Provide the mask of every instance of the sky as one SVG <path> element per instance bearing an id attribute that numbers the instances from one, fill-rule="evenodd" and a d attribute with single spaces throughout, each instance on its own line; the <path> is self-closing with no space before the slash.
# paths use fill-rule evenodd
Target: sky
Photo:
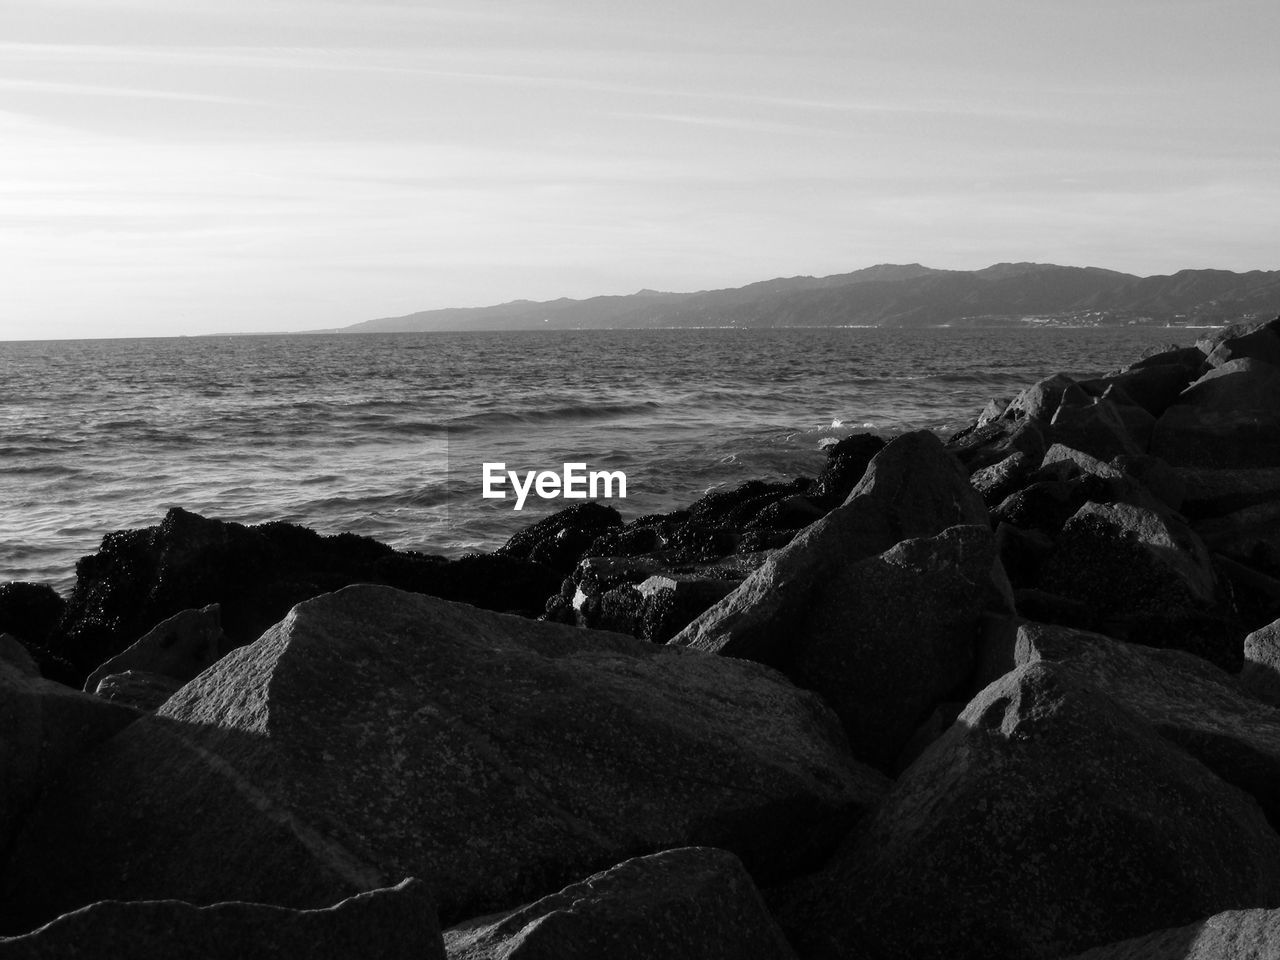
<path id="1" fill-rule="evenodd" d="M 1271 0 L 965 0 L 818 0 L 793 6 L 765 0 L 520 0 L 400 0 L 5 0 L 0 7 L 0 340 L 323 329 L 426 309 L 655 290 L 711 290 L 778 276 L 835 274 L 886 261 L 967 270 L 1010 259 L 1101 266 L 1146 275 L 1193 267 L 1280 269 L 1280 5 Z"/>

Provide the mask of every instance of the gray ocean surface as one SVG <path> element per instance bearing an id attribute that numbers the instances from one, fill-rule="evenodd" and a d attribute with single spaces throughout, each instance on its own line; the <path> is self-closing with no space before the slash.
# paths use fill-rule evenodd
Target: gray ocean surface
<path id="1" fill-rule="evenodd" d="M 1192 342 L 1199 330 L 1125 327 L 1112 328 L 682 330 L 222 337 L 0 343 L 0 580 L 36 580 L 69 590 L 77 557 L 93 552 L 109 531 L 157 523 L 171 505 L 242 524 L 284 519 L 330 533 L 353 531 L 404 549 L 449 555 L 496 547 L 525 524 L 567 503 L 531 500 L 520 513 L 507 501 L 481 499 L 480 463 L 501 460 L 512 470 L 553 469 L 576 459 L 594 469 L 626 471 L 629 497 L 615 502 L 625 519 L 684 507 L 708 490 L 753 479 L 784 479 L 821 470 L 824 444 L 854 432 L 898 433 L 923 427 L 946 433 L 965 425 L 990 397 L 1006 396 L 1055 371 L 1091 376 L 1123 367 L 1156 345 Z"/>

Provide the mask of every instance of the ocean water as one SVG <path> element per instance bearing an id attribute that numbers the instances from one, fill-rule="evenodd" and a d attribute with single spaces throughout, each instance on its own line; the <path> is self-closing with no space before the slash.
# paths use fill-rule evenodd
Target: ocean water
<path id="1" fill-rule="evenodd" d="M 1092 376 L 1124 366 L 1155 345 L 1192 341 L 1196 331 L 1128 327 L 1113 329 L 889 329 L 581 331 L 183 338 L 0 343 L 0 580 L 42 580 L 65 592 L 74 581 L 74 564 L 112 530 L 156 524 L 171 505 L 244 524 L 284 519 L 328 533 L 351 531 L 398 547 L 448 555 L 497 547 L 519 528 L 566 502 L 530 500 L 520 513 L 507 501 L 481 498 L 481 463 L 502 461 L 513 470 L 559 470 L 565 461 L 627 473 L 627 499 L 613 501 L 626 518 L 683 507 L 708 490 L 753 479 L 783 479 L 821 469 L 824 443 L 864 429 L 890 435 L 924 426 L 946 432 L 964 426 L 990 397 L 1007 396 L 1053 371 Z"/>

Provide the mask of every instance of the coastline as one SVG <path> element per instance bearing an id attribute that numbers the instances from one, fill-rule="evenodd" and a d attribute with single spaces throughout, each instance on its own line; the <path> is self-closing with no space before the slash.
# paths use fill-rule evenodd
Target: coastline
<path id="1" fill-rule="evenodd" d="M 713 491 L 681 510 L 624 521 L 613 507 L 588 501 L 524 527 L 496 551 L 451 560 L 276 522 L 246 527 L 172 509 L 159 525 L 108 535 L 65 600 L 49 589 L 0 584 L 0 675 L 28 723 L 22 763 L 0 808 L 0 932 L 33 944 L 127 930 L 127 909 L 67 914 L 102 900 L 262 903 L 304 912 L 371 896 L 432 919 L 400 927 L 418 949 L 478 958 L 519 936 L 604 938 L 628 915 L 653 942 L 743 941 L 729 956 L 1059 957 L 1195 922 L 1212 931 L 1237 929 L 1223 910 L 1270 911 L 1247 928 L 1256 942 L 1280 943 L 1280 324 L 1279 320 L 1222 330 L 1100 378 L 1048 377 L 987 408 L 957 433 L 851 434 L 830 447 L 819 475 Z M 590 904 L 562 934 L 553 922 L 576 897 Z M 254 937 L 277 937 L 282 918 L 254 915 Z M 371 922 L 349 908 L 332 922 L 360 932 Z M 216 929 L 226 918 L 195 914 L 194 929 Z"/>

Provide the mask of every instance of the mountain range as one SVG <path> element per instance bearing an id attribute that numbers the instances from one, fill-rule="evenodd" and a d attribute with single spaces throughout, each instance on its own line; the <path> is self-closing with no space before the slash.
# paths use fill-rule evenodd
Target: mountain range
<path id="1" fill-rule="evenodd" d="M 1144 277 L 1100 268 L 1031 263 L 1002 263 L 974 271 L 934 269 L 917 264 L 882 264 L 835 276 L 777 278 L 735 288 L 683 293 L 640 290 L 634 294 L 538 302 L 519 300 L 487 307 L 438 309 L 362 322 L 340 330 L 353 333 L 427 331 L 705 327 L 773 328 L 778 327 L 872 326 L 898 327 L 1010 325 L 1014 324 L 1107 325 L 1131 323 L 1209 325 L 1280 313 L 1280 270 L 1240 272 L 1194 268 L 1167 275 Z"/>

